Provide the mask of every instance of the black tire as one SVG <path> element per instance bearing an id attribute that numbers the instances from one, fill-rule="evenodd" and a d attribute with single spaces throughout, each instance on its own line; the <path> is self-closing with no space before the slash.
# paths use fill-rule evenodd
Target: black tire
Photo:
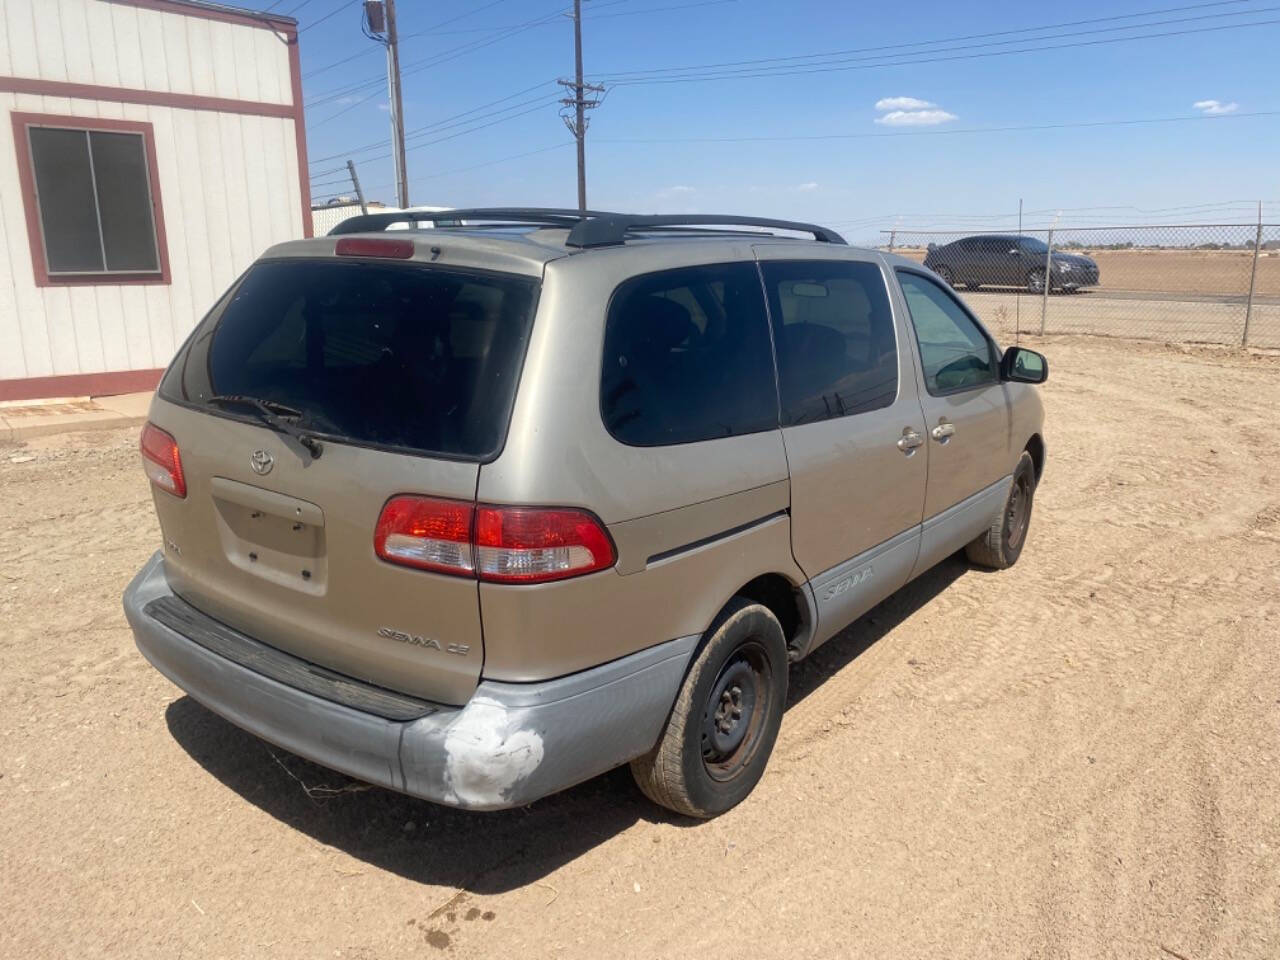
<path id="1" fill-rule="evenodd" d="M 950 267 L 941 264 L 936 267 L 934 271 L 937 275 L 948 287 L 955 288 L 955 281 L 954 274 Z"/>
<path id="2" fill-rule="evenodd" d="M 966 546 L 966 556 L 972 564 L 993 569 L 1006 569 L 1016 562 L 1026 542 L 1031 518 L 1036 482 L 1034 462 L 1029 452 L 1023 451 L 1014 472 L 1009 494 L 987 531 Z"/>
<path id="3" fill-rule="evenodd" d="M 630 763 L 635 782 L 651 801 L 679 813 L 705 820 L 725 812 L 747 797 L 762 775 L 780 729 L 788 681 L 788 661 L 785 637 L 778 620 L 767 607 L 745 598 L 735 597 L 710 627 L 684 681 L 659 742 L 650 752 Z"/>
<path id="4" fill-rule="evenodd" d="M 965 285 L 967 290 L 973 291 L 977 291 L 981 289 L 982 284 L 978 282 L 969 282 Z"/>
<path id="5" fill-rule="evenodd" d="M 1029 292 L 1039 294 L 1044 292 L 1045 272 L 1042 268 L 1034 268 L 1027 273 L 1027 288 Z"/>

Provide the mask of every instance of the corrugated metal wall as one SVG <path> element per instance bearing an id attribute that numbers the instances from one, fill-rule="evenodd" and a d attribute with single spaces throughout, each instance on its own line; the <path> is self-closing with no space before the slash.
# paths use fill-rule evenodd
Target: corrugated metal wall
<path id="1" fill-rule="evenodd" d="M 37 95 L 0 93 L 0 372 L 0 380 L 163 367 L 185 335 L 235 277 L 268 245 L 303 235 L 302 210 L 293 119 Z M 35 286 L 10 111 L 48 114 L 125 119 L 153 124 L 172 282 L 166 285 Z M 28 77 L 288 104 L 291 100 L 288 48 L 272 31 L 93 0 L 0 0 L 0 76 Z"/>

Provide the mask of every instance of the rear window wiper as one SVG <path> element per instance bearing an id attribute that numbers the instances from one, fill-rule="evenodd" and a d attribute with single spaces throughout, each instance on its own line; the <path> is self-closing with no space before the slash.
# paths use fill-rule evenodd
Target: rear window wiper
<path id="1" fill-rule="evenodd" d="M 313 459 L 318 459 L 321 455 L 323 447 L 319 440 L 299 428 L 297 422 L 305 415 L 303 411 L 274 401 L 238 394 L 216 394 L 209 397 L 207 402 L 219 405 L 247 406 L 255 411 L 261 420 L 271 428 L 295 439 L 310 453 Z"/>

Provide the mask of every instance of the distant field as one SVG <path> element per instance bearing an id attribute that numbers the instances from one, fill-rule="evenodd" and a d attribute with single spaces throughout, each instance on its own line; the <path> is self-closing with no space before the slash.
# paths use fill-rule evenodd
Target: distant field
<path id="1" fill-rule="evenodd" d="M 1090 250 L 1086 248 L 1064 251 L 1088 255 L 1098 263 L 1100 270 L 1100 291 L 1149 291 L 1167 294 L 1224 294 L 1247 295 L 1253 254 L 1248 251 Z M 1280 296 L 1280 251 L 1264 251 L 1258 262 L 1256 296 Z M 922 262 L 926 253 L 925 249 L 897 247 L 895 252 Z"/>

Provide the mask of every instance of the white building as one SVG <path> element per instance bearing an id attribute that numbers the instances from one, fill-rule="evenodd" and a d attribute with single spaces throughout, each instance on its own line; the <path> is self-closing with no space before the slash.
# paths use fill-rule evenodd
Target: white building
<path id="1" fill-rule="evenodd" d="M 0 400 L 116 393 L 151 388 L 187 333 L 236 277 L 270 244 L 312 234 L 296 23 L 292 19 L 190 0 L 0 0 Z"/>

